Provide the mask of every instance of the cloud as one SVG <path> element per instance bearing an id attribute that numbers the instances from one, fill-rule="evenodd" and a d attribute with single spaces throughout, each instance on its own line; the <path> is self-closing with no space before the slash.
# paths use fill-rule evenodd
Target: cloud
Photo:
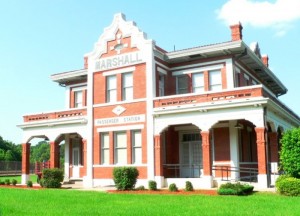
<path id="1" fill-rule="evenodd" d="M 292 23 L 300 18 L 300 0 L 277 0 L 272 2 L 268 1 L 239 0 L 230 0 L 224 4 L 221 9 L 217 10 L 218 18 L 224 21 L 228 25 L 239 22 L 239 21 L 244 25 L 251 25 L 255 27 L 273 28 L 276 32 L 276 36 L 281 36 L 285 35 L 288 30 L 292 27 Z"/>

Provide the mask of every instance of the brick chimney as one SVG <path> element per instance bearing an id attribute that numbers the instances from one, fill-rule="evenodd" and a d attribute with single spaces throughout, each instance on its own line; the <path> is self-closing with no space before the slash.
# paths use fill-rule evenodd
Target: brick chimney
<path id="1" fill-rule="evenodd" d="M 231 31 L 231 35 L 232 41 L 235 41 L 242 40 L 242 30 L 243 28 L 241 23 L 239 22 L 238 24 L 232 25 L 230 27 Z"/>
<path id="2" fill-rule="evenodd" d="M 268 64 L 269 59 L 268 55 L 263 55 L 261 59 L 265 66 L 268 67 L 269 67 L 269 62 Z"/>

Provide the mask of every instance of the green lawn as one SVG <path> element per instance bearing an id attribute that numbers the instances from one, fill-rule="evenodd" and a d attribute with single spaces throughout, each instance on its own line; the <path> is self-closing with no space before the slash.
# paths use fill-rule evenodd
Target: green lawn
<path id="1" fill-rule="evenodd" d="M 231 215 L 300 215 L 300 197 L 286 197 L 275 194 L 263 193 L 257 193 L 253 195 L 244 197 L 230 196 L 189 195 L 167 195 L 123 194 L 110 194 L 102 192 L 90 191 L 79 191 L 63 189 L 44 189 L 40 190 L 28 189 L 18 189 L 0 188 L 1 201 L 0 204 L 0 215 L 95 215 L 103 215 L 107 216 L 112 215 L 173 215 Z"/>
<path id="2" fill-rule="evenodd" d="M 21 182 L 21 176 L 19 175 L 17 176 L 0 176 L 0 180 L 3 181 L 5 181 L 5 179 L 10 179 L 10 182 L 12 179 L 16 179 L 19 185 Z M 34 175 L 30 175 L 30 180 L 34 183 L 38 182 L 37 181 L 37 176 L 33 174 Z M 1 213 L 0 215 L 1 216 Z"/>

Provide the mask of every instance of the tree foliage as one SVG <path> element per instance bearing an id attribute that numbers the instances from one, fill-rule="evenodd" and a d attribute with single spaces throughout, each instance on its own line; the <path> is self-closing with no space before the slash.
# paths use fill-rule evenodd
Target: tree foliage
<path id="1" fill-rule="evenodd" d="M 40 141 L 37 145 L 33 146 L 30 147 L 30 161 L 31 163 L 38 162 L 48 161 L 50 158 L 50 144 L 45 141 Z"/>
<path id="2" fill-rule="evenodd" d="M 282 167 L 285 173 L 291 176 L 296 178 L 300 178 L 300 128 L 294 128 L 294 129 L 286 131 L 283 135 L 282 139 L 281 140 L 282 147 L 280 153 L 280 158 Z"/>
<path id="3" fill-rule="evenodd" d="M 0 161 L 21 161 L 22 156 L 22 147 L 21 145 L 17 145 L 9 141 L 3 140 L 3 139 L 0 135 Z"/>

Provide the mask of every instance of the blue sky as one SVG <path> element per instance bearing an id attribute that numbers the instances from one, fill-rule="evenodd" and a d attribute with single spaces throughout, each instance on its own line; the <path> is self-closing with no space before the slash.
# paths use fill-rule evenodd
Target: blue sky
<path id="1" fill-rule="evenodd" d="M 300 82 L 299 68 L 300 46 L 299 40 L 300 32 L 300 0 L 281 0 L 263 1 L 241 0 L 220 0 L 216 1 L 194 0 L 161 1 L 157 0 L 146 1 L 134 0 L 117 0 L 113 1 L 83 0 L 0 0 L 0 73 L 1 77 L 0 94 L 1 101 L 0 112 L 0 135 L 6 140 L 12 141 L 18 144 L 22 141 L 22 130 L 15 126 L 23 122 L 23 114 L 28 114 L 62 110 L 65 109 L 65 96 L 64 89 L 49 79 L 51 74 L 83 68 L 83 55 L 92 50 L 94 44 L 102 33 L 104 28 L 111 24 L 114 14 L 121 12 L 126 15 L 127 20 L 135 21 L 140 29 L 148 34 L 148 38 L 155 40 L 158 45 L 166 50 L 180 49 L 226 41 L 230 40 L 229 24 L 240 20 L 244 27 L 243 31 L 244 41 L 248 44 L 258 41 L 262 54 L 269 54 L 269 63 L 271 69 L 285 85 L 289 89 L 288 94 L 279 98 L 300 116 L 300 102 L 298 94 L 298 89 Z"/>

